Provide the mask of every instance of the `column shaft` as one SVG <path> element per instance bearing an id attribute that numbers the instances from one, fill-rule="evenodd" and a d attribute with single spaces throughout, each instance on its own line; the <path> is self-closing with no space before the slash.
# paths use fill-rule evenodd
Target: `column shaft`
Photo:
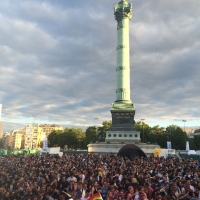
<path id="1" fill-rule="evenodd" d="M 122 18 L 119 22 L 118 20 L 117 35 L 117 60 L 116 77 L 117 81 L 115 82 L 117 83 L 116 88 L 116 101 L 130 101 L 130 62 L 129 53 L 130 49 L 129 44 L 129 19 L 127 18 Z"/>

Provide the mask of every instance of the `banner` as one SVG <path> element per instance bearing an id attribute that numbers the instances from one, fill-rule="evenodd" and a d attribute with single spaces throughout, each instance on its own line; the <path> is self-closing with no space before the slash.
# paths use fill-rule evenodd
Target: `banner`
<path id="1" fill-rule="evenodd" d="M 47 149 L 48 147 L 48 142 L 47 138 L 44 138 L 43 141 L 43 149 Z"/>
<path id="2" fill-rule="evenodd" d="M 190 150 L 189 146 L 189 142 L 187 140 L 186 145 L 186 151 L 189 151 Z"/>
<path id="3" fill-rule="evenodd" d="M 172 149 L 171 142 L 172 141 L 167 141 L 167 149 Z"/>

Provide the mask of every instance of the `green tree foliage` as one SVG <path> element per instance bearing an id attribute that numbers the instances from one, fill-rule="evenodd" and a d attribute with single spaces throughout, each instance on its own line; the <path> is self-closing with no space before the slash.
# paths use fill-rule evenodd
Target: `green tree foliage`
<path id="1" fill-rule="evenodd" d="M 106 131 L 109 130 L 110 126 L 111 128 L 112 123 L 111 119 L 110 121 L 103 121 L 102 123 L 102 127 L 98 127 L 98 133 L 97 140 L 100 142 L 105 142 L 106 135 Z"/>
<path id="2" fill-rule="evenodd" d="M 93 143 L 97 141 L 98 129 L 98 128 L 94 126 L 91 126 L 87 128 L 85 134 L 86 138 L 85 136 L 85 140 L 86 144 L 88 144 L 92 142 Z"/>
<path id="3" fill-rule="evenodd" d="M 189 141 L 190 145 L 190 149 L 200 149 L 200 136 L 194 136 L 194 139 L 189 139 L 186 134 L 179 126 L 173 125 L 168 126 L 165 131 L 164 127 L 155 126 L 151 127 L 142 121 L 135 122 L 135 127 L 137 131 L 140 131 L 140 137 L 142 142 L 153 144 L 157 144 L 161 146 L 161 148 L 167 148 L 167 141 L 171 141 L 172 145 L 172 148 L 177 149 L 184 150 L 186 147 L 186 141 Z M 67 144 L 69 149 L 87 149 L 87 145 L 90 143 L 95 143 L 96 141 L 105 142 L 106 132 L 111 127 L 112 121 L 104 121 L 101 127 L 91 126 L 87 128 L 85 132 L 80 128 L 77 129 L 73 128 L 67 128 L 63 131 L 59 130 L 57 131 L 53 131 L 48 137 L 48 143 L 49 147 L 60 146 L 62 149 Z"/>
<path id="4" fill-rule="evenodd" d="M 55 130 L 51 132 L 48 136 L 48 146 L 51 147 L 59 146 L 58 141 L 59 137 L 58 139 L 58 134 L 60 134 L 64 131 L 58 130 L 57 131 Z"/>
<path id="5" fill-rule="evenodd" d="M 0 149 L 3 149 L 3 141 L 4 140 L 0 139 Z"/>
<path id="6" fill-rule="evenodd" d="M 85 136 L 86 138 L 85 133 L 83 130 L 84 129 L 79 128 L 76 130 L 77 140 L 77 148 L 84 149 L 88 148 L 87 147 L 87 145 L 85 143 Z"/>
<path id="7" fill-rule="evenodd" d="M 71 149 L 77 149 L 78 145 L 78 138 L 77 134 L 76 129 L 72 128 L 66 128 L 63 133 L 63 134 L 60 138 L 60 145 L 62 149 L 65 146 L 63 145 L 68 145 L 68 148 Z"/>
<path id="8" fill-rule="evenodd" d="M 195 139 L 191 138 L 188 139 L 189 143 L 189 146 L 191 150 L 197 150 L 198 149 L 195 142 Z M 198 145 L 199 145 L 199 144 L 198 143 Z M 186 148 L 186 147 L 185 146 L 185 148 Z"/>
<path id="9" fill-rule="evenodd" d="M 195 149 L 199 150 L 200 148 L 200 135 L 194 135 L 194 139 L 193 139 L 195 147 Z"/>
<path id="10" fill-rule="evenodd" d="M 174 125 L 171 125 L 166 128 L 167 139 L 172 142 L 172 148 L 178 149 L 182 150 L 186 148 L 186 141 L 189 141 L 189 139 L 185 132 L 178 126 Z"/>
<path id="11" fill-rule="evenodd" d="M 166 129 L 162 127 L 157 126 L 151 127 L 141 121 L 139 121 L 135 123 L 135 127 L 137 131 L 140 131 L 141 141 L 144 142 L 153 144 L 157 144 L 161 146 L 161 148 L 167 148 L 167 141 L 171 141 L 173 147 L 171 148 L 184 150 L 186 147 L 186 141 L 189 141 L 191 150 L 192 149 L 200 149 L 200 137 L 195 139 L 193 140 L 188 138 L 188 137 L 186 134 L 179 126 L 173 125 L 168 126 Z"/>
<path id="12" fill-rule="evenodd" d="M 48 139 L 48 143 L 49 147 L 59 146 L 62 148 L 64 148 L 65 144 L 66 146 L 67 144 L 69 149 L 74 149 L 81 148 L 85 146 L 84 139 L 85 141 L 85 134 L 81 128 L 76 129 L 74 128 L 67 128 L 63 131 L 59 130 L 55 131 L 52 131 L 50 135 L 49 133 Z"/>
<path id="13" fill-rule="evenodd" d="M 154 140 L 151 135 L 151 127 L 145 123 L 141 121 L 138 121 L 137 123 L 136 121 L 134 125 L 137 131 L 140 131 L 140 134 L 141 142 L 145 142 L 152 143 L 154 142 Z"/>
<path id="14" fill-rule="evenodd" d="M 43 148 L 43 141 L 41 141 L 40 144 L 40 148 Z"/>
<path id="15" fill-rule="evenodd" d="M 151 128 L 151 142 L 155 144 L 159 144 L 162 148 L 166 148 L 166 145 L 167 137 L 165 133 L 165 128 L 163 127 L 159 127 L 158 125 Z"/>

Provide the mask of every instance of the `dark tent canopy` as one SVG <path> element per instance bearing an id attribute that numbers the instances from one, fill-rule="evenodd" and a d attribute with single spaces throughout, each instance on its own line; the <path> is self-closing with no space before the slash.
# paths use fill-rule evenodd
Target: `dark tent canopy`
<path id="1" fill-rule="evenodd" d="M 135 157 L 144 157 L 146 158 L 147 156 L 145 154 L 140 148 L 133 144 L 128 144 L 124 146 L 119 150 L 119 151 L 117 155 L 120 156 L 124 157 L 128 157 L 130 160 L 134 158 Z"/>

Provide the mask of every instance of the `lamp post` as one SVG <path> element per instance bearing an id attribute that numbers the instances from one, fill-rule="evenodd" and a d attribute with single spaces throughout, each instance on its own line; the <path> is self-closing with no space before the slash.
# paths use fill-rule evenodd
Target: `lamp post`
<path id="1" fill-rule="evenodd" d="M 144 141 L 144 120 L 146 119 L 141 119 L 142 123 L 143 135 L 143 143 Z"/>
<path id="2" fill-rule="evenodd" d="M 182 120 L 183 123 L 184 121 L 184 133 L 185 131 L 185 124 L 186 120 Z"/>
<path id="3" fill-rule="evenodd" d="M 186 120 L 182 120 L 183 123 L 184 121 L 184 133 L 185 131 L 185 126 Z M 185 143 L 186 141 L 186 132 L 185 134 Z"/>
<path id="4" fill-rule="evenodd" d="M 38 115 L 33 114 L 35 115 L 32 115 L 34 119 L 34 127 L 35 125 L 35 120 L 37 116 Z"/>
<path id="5" fill-rule="evenodd" d="M 96 127 L 96 141 L 98 141 L 98 127 Z M 97 116 L 96 118 L 93 119 L 98 120 Z"/>
<path id="6" fill-rule="evenodd" d="M 36 145 L 35 145 L 38 135 L 38 129 L 36 135 L 35 133 L 35 126 L 36 128 L 35 124 L 35 120 L 37 116 L 35 113 L 34 115 L 31 116 L 34 118 L 34 119 L 32 127 L 32 131 L 31 142 L 31 147 L 35 149 Z"/>

